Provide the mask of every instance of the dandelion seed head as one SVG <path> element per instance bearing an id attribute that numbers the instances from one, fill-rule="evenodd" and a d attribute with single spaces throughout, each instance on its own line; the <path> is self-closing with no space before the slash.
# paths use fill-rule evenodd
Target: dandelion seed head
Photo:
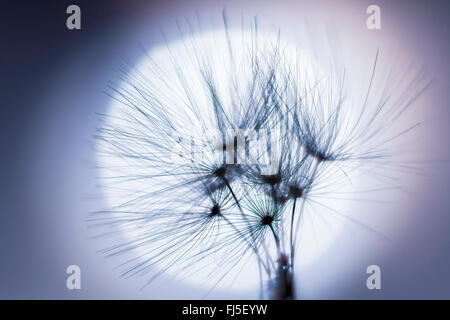
<path id="1" fill-rule="evenodd" d="M 303 193 L 303 189 L 302 188 L 295 185 L 290 185 L 289 188 L 289 196 L 295 199 L 298 198 L 302 197 Z"/>
<path id="2" fill-rule="evenodd" d="M 279 184 L 281 181 L 281 176 L 278 174 L 274 174 L 276 175 L 263 175 L 262 177 L 262 181 L 267 184 L 273 186 Z"/>
<path id="3" fill-rule="evenodd" d="M 211 209 L 210 216 L 213 217 L 214 217 L 220 214 L 220 208 L 218 204 L 214 204 L 212 208 Z"/>
<path id="4" fill-rule="evenodd" d="M 274 219 L 273 215 L 267 214 L 265 215 L 261 218 L 261 224 L 265 226 L 270 225 L 273 223 Z"/>
<path id="5" fill-rule="evenodd" d="M 292 281 L 288 271 L 291 258 L 288 253 L 290 212 L 301 207 L 301 217 L 295 225 L 300 236 L 297 267 L 307 267 L 331 245 L 343 226 L 343 219 L 330 219 L 316 205 L 334 188 L 349 194 L 352 188 L 344 165 L 353 161 L 374 162 L 382 158 L 384 144 L 376 141 L 381 128 L 373 124 L 378 114 L 362 112 L 360 116 L 348 107 L 345 86 L 333 76 L 329 76 L 302 50 L 282 40 L 278 34 L 265 34 L 255 29 L 235 31 L 227 29 L 193 34 L 150 51 L 143 62 L 122 74 L 122 84 L 110 87 L 114 101 L 105 124 L 99 131 L 98 145 L 101 174 L 110 208 L 109 217 L 128 240 L 105 251 L 111 254 L 130 253 L 132 257 L 125 264 L 124 275 L 144 275 L 153 278 L 164 273 L 179 276 L 188 281 L 216 286 L 236 284 L 238 289 L 254 288 L 259 280 L 255 275 L 258 267 L 277 273 L 278 278 Z M 327 199 L 326 205 L 336 211 L 347 211 L 348 201 Z M 261 144 L 263 153 L 255 152 L 255 144 L 267 132 L 267 140 Z M 244 153 L 237 153 L 238 140 L 245 141 Z M 239 130 L 231 140 L 226 140 L 230 130 Z M 255 153 L 256 164 L 246 162 Z"/>

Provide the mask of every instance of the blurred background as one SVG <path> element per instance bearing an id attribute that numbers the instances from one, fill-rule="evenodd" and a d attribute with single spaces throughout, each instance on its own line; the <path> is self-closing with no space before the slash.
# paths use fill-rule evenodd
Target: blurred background
<path id="1" fill-rule="evenodd" d="M 0 89 L 1 95 L 0 133 L 1 156 L 0 195 L 1 199 L 0 226 L 0 299 L 196 299 L 205 297 L 205 293 L 189 283 L 162 277 L 141 291 L 145 279 L 122 279 L 114 268 L 115 264 L 97 253 L 103 243 L 91 239 L 86 223 L 88 213 L 104 207 L 104 200 L 96 179 L 94 133 L 99 124 L 97 113 L 106 113 L 111 102 L 104 92 L 108 81 L 117 79 L 117 69 L 123 59 L 138 64 L 143 55 L 141 47 L 151 48 L 164 43 L 163 32 L 169 39 L 177 37 L 176 22 L 199 18 L 219 25 L 222 9 L 238 20 L 243 16 L 250 21 L 256 16 L 261 24 L 269 29 L 279 29 L 290 38 L 299 40 L 299 34 L 308 34 L 314 41 L 317 23 L 339 33 L 339 55 L 356 64 L 360 55 L 372 54 L 379 48 L 399 63 L 412 62 L 413 67 L 424 68 L 433 84 L 420 99 L 414 111 L 423 124 L 415 133 L 412 143 L 421 160 L 421 175 L 403 180 L 405 191 L 393 199 L 383 193 L 383 200 L 394 200 L 388 207 L 369 205 L 363 203 L 353 204 L 352 211 L 361 213 L 360 221 L 389 234 L 390 241 L 381 241 L 353 226 L 341 234 L 327 251 L 299 276 L 300 299 L 450 299 L 450 202 L 449 145 L 449 27 L 450 13 L 448 1 L 388 0 L 345 0 L 341 1 L 279 0 L 217 1 L 213 0 L 165 1 L 6 1 L 1 11 Z M 206 297 L 214 299 L 257 298 L 256 292 L 217 289 Z M 66 267 L 73 264 L 81 267 L 82 290 L 66 289 Z M 366 268 L 373 263 L 381 267 L 382 290 L 368 290 Z M 81 30 L 68 30 L 66 9 L 71 3 L 81 7 Z M 381 8 L 381 30 L 367 30 L 367 6 L 375 4 Z"/>

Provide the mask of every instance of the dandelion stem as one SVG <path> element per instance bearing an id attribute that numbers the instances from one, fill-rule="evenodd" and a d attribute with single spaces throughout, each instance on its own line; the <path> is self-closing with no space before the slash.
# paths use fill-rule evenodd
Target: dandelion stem
<path id="1" fill-rule="evenodd" d="M 291 237 L 291 260 L 292 276 L 294 273 L 294 265 L 295 245 L 298 234 L 298 231 L 300 222 L 304 209 L 306 194 L 305 196 L 301 198 L 301 203 L 299 211 L 299 214 L 296 225 L 295 230 L 292 230 L 294 214 L 294 209 L 292 215 L 293 213 L 291 224 L 291 235 L 294 231 L 295 232 L 295 236 Z M 316 158 L 315 164 L 310 179 L 310 180 L 312 184 L 316 176 L 318 167 L 319 165 L 323 160 Z"/>
<path id="2" fill-rule="evenodd" d="M 280 250 L 279 238 L 278 237 L 274 229 L 272 224 L 269 224 L 269 226 L 275 239 L 275 241 L 277 248 L 278 253 Z"/>
<path id="3" fill-rule="evenodd" d="M 297 198 L 295 198 L 293 202 L 292 214 L 291 217 L 290 234 L 290 238 L 291 250 L 290 255 L 291 267 L 293 270 L 294 253 L 293 246 L 292 248 L 293 240 L 293 236 L 294 218 L 296 206 Z"/>

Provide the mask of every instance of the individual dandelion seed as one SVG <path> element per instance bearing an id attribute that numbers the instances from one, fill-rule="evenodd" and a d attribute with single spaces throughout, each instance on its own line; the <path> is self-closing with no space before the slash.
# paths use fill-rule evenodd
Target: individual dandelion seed
<path id="1" fill-rule="evenodd" d="M 228 193 L 217 190 L 213 193 L 205 188 L 194 196 L 186 196 L 182 199 L 174 200 L 163 208 L 157 210 L 133 212 L 129 209 L 123 209 L 127 214 L 128 219 L 133 219 L 133 228 L 129 229 L 123 226 L 126 220 L 118 221 L 128 234 L 128 239 L 102 250 L 108 256 L 116 256 L 133 257 L 133 252 L 139 249 L 140 255 L 125 261 L 120 267 L 122 277 L 126 277 L 150 275 L 148 281 L 150 281 L 170 268 L 179 278 L 201 272 L 203 277 L 212 281 L 216 281 L 233 266 L 238 256 L 244 255 L 248 246 L 245 238 L 238 229 L 242 222 L 231 210 L 234 206 Z M 117 213 L 124 219 L 123 211 L 113 210 L 99 221 L 94 218 L 91 222 L 98 222 L 102 223 L 117 222 L 117 218 L 113 215 Z M 220 264 L 220 268 L 210 267 L 213 262 Z"/>
<path id="2" fill-rule="evenodd" d="M 264 35 L 255 31 L 232 31 L 226 28 L 220 31 L 199 33 L 152 52 L 141 66 L 131 71 L 121 68 L 122 85 L 110 85 L 109 95 L 116 100 L 113 112 L 105 117 L 105 123 L 98 131 L 102 182 L 108 187 L 105 192 L 111 201 L 109 209 L 98 213 L 92 222 L 117 226 L 127 239 L 104 250 L 105 255 L 127 256 L 121 267 L 123 276 L 147 276 L 146 285 L 164 273 L 181 278 L 196 277 L 212 288 L 225 282 L 228 286 L 249 278 L 260 285 L 260 296 L 281 299 L 295 299 L 295 259 L 298 255 L 296 239 L 305 216 L 306 207 L 314 198 L 314 190 L 324 192 L 324 185 L 335 185 L 340 178 L 333 175 L 333 164 L 383 159 L 383 139 L 379 140 L 380 124 L 376 121 L 383 109 L 378 106 L 374 111 L 365 105 L 355 117 L 346 103 L 343 82 L 336 86 L 333 79 L 298 51 L 280 40 L 279 35 Z M 386 116 L 388 126 L 393 124 L 397 116 Z"/>
<path id="3" fill-rule="evenodd" d="M 394 129 L 399 118 L 412 104 L 429 85 L 424 77 L 418 75 L 402 92 L 400 88 L 386 89 L 380 92 L 374 92 L 374 81 L 379 61 L 379 52 L 377 52 L 372 66 L 369 70 L 371 75 L 364 98 L 357 106 L 347 97 L 348 92 L 345 86 L 345 73 L 340 73 L 336 78 L 329 75 L 322 75 L 313 83 L 304 82 L 292 86 L 293 90 L 298 92 L 298 101 L 292 108 L 286 107 L 285 111 L 292 116 L 293 122 L 292 128 L 296 141 L 302 145 L 304 150 L 314 163 L 310 184 L 314 183 L 318 175 L 330 176 L 330 170 L 338 170 L 347 178 L 361 165 L 368 167 L 396 167 L 396 164 L 389 163 L 389 159 L 393 150 L 389 150 L 389 144 L 416 127 L 418 123 L 413 124 L 406 128 Z M 293 228 L 297 234 L 304 200 L 299 210 L 297 226 Z M 296 235 L 293 236 L 292 252 L 294 251 Z M 296 83 L 295 75 L 290 83 Z M 291 69 L 285 73 L 291 73 Z"/>

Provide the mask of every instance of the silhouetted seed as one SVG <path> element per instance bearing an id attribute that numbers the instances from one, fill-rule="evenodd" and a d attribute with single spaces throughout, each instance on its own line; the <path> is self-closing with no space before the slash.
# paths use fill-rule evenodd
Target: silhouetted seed
<path id="1" fill-rule="evenodd" d="M 293 186 L 289 186 L 289 195 L 293 198 L 298 198 L 302 197 L 303 193 L 303 189 L 299 187 L 292 185 Z"/>
<path id="2" fill-rule="evenodd" d="M 220 208 L 218 204 L 215 204 L 212 208 L 210 214 L 211 217 L 213 217 L 220 214 Z"/>
<path id="3" fill-rule="evenodd" d="M 269 215 L 266 215 L 262 217 L 261 222 L 262 225 L 268 225 L 272 224 L 273 220 L 274 220 L 273 216 Z"/>
<path id="4" fill-rule="evenodd" d="M 274 174 L 276 175 L 266 175 L 262 176 L 263 182 L 270 185 L 274 185 L 280 183 L 281 181 L 281 176 L 278 174 Z"/>
<path id="5" fill-rule="evenodd" d="M 218 168 L 212 173 L 216 176 L 222 178 L 224 178 L 227 170 L 224 166 L 222 166 Z"/>

